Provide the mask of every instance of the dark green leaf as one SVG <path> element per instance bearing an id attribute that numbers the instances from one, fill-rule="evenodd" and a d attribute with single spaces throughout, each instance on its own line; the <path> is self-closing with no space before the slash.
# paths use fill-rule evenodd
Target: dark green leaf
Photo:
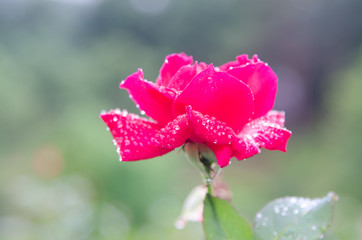
<path id="1" fill-rule="evenodd" d="M 206 236 L 208 240 L 252 240 L 252 231 L 250 226 L 248 222 L 242 217 L 238 213 L 227 201 L 214 197 L 207 193 L 204 203 L 203 222 L 203 226 Z"/>
<path id="2" fill-rule="evenodd" d="M 255 219 L 254 229 L 255 239 L 260 240 L 313 240 L 322 238 L 326 230 L 330 224 L 333 216 L 334 207 L 335 201 L 339 198 L 334 193 L 330 193 L 323 198 L 311 199 L 305 198 L 289 197 L 277 199 L 266 205 L 257 215 Z"/>

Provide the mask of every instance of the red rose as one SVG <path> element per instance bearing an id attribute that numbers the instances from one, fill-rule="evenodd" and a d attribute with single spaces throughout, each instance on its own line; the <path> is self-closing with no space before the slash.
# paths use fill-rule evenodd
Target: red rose
<path id="1" fill-rule="evenodd" d="M 218 67 L 203 63 L 193 62 L 193 58 L 183 53 L 168 55 L 155 83 L 145 80 L 141 68 L 121 82 L 120 87 L 128 90 L 130 95 L 141 111 L 152 119 L 144 118 L 116 109 L 100 115 L 109 128 L 121 159 L 125 161 L 132 161 L 156 157 L 164 154 L 188 142 L 203 143 L 214 151 L 218 164 L 222 167 L 227 166 L 233 156 L 240 160 L 250 157 L 260 152 L 261 147 L 271 150 L 277 150 L 286 151 L 286 144 L 292 133 L 284 127 L 284 113 L 271 110 L 273 106 L 277 90 L 277 76 L 267 64 L 259 60 L 256 55 L 250 60 L 247 55 L 240 55 L 235 60 Z"/>

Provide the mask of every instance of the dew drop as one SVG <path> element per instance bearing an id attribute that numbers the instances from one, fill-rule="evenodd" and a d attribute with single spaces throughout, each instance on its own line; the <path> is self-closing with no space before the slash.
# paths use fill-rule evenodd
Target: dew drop
<path id="1" fill-rule="evenodd" d="M 118 120 L 119 119 L 115 116 L 113 119 L 114 122 L 117 122 Z"/>
<path id="2" fill-rule="evenodd" d="M 108 127 L 107 126 L 106 131 L 110 131 L 110 128 Z"/>
<path id="3" fill-rule="evenodd" d="M 145 115 L 145 111 L 141 110 L 140 113 L 141 115 Z"/>
<path id="4" fill-rule="evenodd" d="M 280 208 L 277 206 L 274 207 L 274 212 L 278 214 L 280 212 Z"/>
<path id="5" fill-rule="evenodd" d="M 299 212 L 299 210 L 298 209 L 294 209 L 293 212 L 294 214 L 298 214 Z"/>

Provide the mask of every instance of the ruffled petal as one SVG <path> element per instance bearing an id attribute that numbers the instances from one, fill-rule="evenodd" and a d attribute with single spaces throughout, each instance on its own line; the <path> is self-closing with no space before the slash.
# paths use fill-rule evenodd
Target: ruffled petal
<path id="1" fill-rule="evenodd" d="M 121 111 L 119 110 L 112 110 L 107 113 L 102 113 L 100 116 L 108 127 L 114 139 L 114 143 L 122 161 L 132 161 L 146 159 L 160 156 L 174 149 L 172 148 L 164 148 L 155 142 L 155 137 L 161 128 L 160 125 L 149 120 L 145 119 L 133 114 L 129 114 L 125 111 Z"/>
<path id="2" fill-rule="evenodd" d="M 264 115 L 273 108 L 277 91 L 277 87 L 278 79 L 276 75 L 270 67 L 266 64 L 262 62 L 257 62 L 238 67 L 235 67 L 228 70 L 227 73 L 239 79 L 249 86 L 254 96 L 254 110 L 253 119 L 260 117 Z"/>
<path id="3" fill-rule="evenodd" d="M 206 115 L 194 110 L 193 111 L 189 105 L 187 108 L 187 114 L 189 117 L 190 125 L 196 137 L 202 141 L 202 143 L 207 142 L 217 144 L 231 144 L 236 135 L 234 131 L 224 123 L 218 120 L 214 117 L 208 116 L 210 115 Z"/>
<path id="4" fill-rule="evenodd" d="M 230 145 L 222 145 L 210 143 L 205 144 L 213 151 L 216 157 L 218 165 L 222 168 L 228 165 L 229 165 L 231 157 L 233 152 Z"/>
<path id="5" fill-rule="evenodd" d="M 139 106 L 140 110 L 144 111 L 149 117 L 157 121 L 157 122 L 165 124 L 172 121 L 171 111 L 171 107 L 175 96 L 172 91 L 167 88 L 163 87 L 157 88 L 154 84 L 143 79 L 143 73 L 141 69 L 139 69 L 138 72 L 134 73 L 126 78 L 126 80 L 121 82 L 120 87 L 121 88 L 127 89 L 133 101 Z"/>
<path id="6" fill-rule="evenodd" d="M 225 71 L 233 68 L 236 67 L 242 66 L 250 63 L 254 63 L 259 61 L 259 60 L 256 54 L 251 58 L 253 59 L 249 59 L 247 54 L 243 54 L 236 57 L 236 61 L 231 61 L 224 64 L 218 67 L 219 70 L 221 71 Z"/>
<path id="7" fill-rule="evenodd" d="M 256 119 L 245 125 L 243 129 L 237 136 L 240 140 L 233 142 L 234 155 L 240 160 L 247 158 L 259 153 L 258 149 L 262 147 L 271 150 L 275 150 L 286 151 L 287 143 L 291 135 L 291 132 L 285 128 L 283 128 L 284 122 L 284 113 L 275 111 L 270 111 L 267 115 L 260 118 Z"/>
<path id="8" fill-rule="evenodd" d="M 193 60 L 192 56 L 188 56 L 184 53 L 182 52 L 178 54 L 172 54 L 167 56 L 163 65 L 160 70 L 158 79 L 156 81 L 156 85 L 161 86 L 169 86 L 169 82 L 171 79 L 182 66 L 192 64 Z"/>
<path id="9" fill-rule="evenodd" d="M 162 128 L 160 130 L 155 136 L 155 142 L 160 146 L 164 148 L 168 148 L 173 149 L 182 146 L 185 142 L 190 136 L 191 134 L 191 130 L 188 123 L 188 118 L 185 113 L 184 115 L 180 115 L 175 119 Z"/>
<path id="10" fill-rule="evenodd" d="M 246 124 L 251 117 L 253 112 L 253 97 L 251 91 L 248 86 L 239 80 L 223 72 L 216 72 L 211 64 L 207 69 L 196 75 L 176 99 L 172 107 L 172 112 L 175 116 L 186 113 L 185 107 L 189 105 L 195 110 L 214 117 L 220 121 L 225 122 L 227 125 L 235 130 L 240 129 Z"/>

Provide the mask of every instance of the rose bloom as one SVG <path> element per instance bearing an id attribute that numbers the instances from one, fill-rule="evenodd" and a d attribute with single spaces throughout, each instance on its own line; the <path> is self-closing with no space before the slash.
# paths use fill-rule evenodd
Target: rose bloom
<path id="1" fill-rule="evenodd" d="M 218 67 L 201 62 L 194 62 L 192 57 L 182 53 L 167 56 L 155 83 L 145 80 L 141 69 L 129 76 L 120 84 L 120 88 L 126 89 L 139 109 L 150 118 L 145 118 L 119 109 L 103 112 L 100 116 L 106 124 L 113 136 L 117 151 L 122 161 L 133 161 L 160 156 L 188 142 L 201 143 L 206 145 L 214 152 L 219 166 L 224 167 L 228 165 L 232 157 L 242 160 L 250 157 L 260 152 L 261 147 L 270 150 L 286 151 L 287 142 L 291 135 L 290 131 L 284 128 L 284 113 L 272 110 L 276 96 L 278 79 L 272 69 L 255 55 L 250 60 L 247 55 L 237 56 L 235 61 L 228 62 Z"/>

